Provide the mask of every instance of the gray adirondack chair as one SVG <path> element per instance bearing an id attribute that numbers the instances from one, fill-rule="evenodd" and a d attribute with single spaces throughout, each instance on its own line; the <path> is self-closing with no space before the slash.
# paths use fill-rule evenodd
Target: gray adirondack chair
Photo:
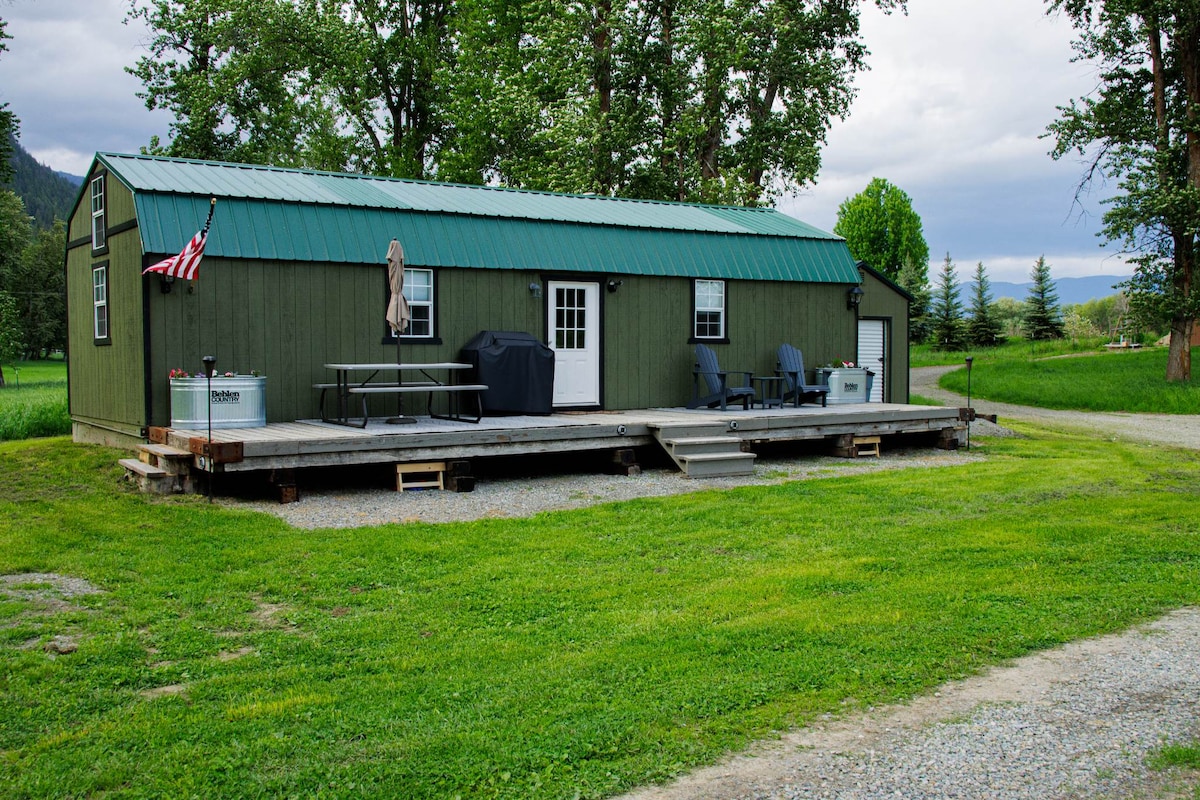
<path id="1" fill-rule="evenodd" d="M 727 410 L 728 401 L 741 401 L 744 410 L 749 410 L 755 395 L 751 382 L 752 371 L 725 371 L 720 369 L 715 351 L 705 345 L 697 344 L 695 349 L 696 363 L 693 372 L 693 394 L 687 408 L 694 409 L 704 406 L 711 408 L 719 405 L 722 411 Z"/>
<path id="2" fill-rule="evenodd" d="M 810 385 L 805 383 L 805 369 L 801 352 L 792 345 L 784 343 L 777 350 L 778 366 L 776 373 L 784 378 L 784 400 L 793 399 L 796 407 L 800 407 L 805 402 L 819 402 L 824 408 L 827 404 L 828 387 L 823 385 Z"/>

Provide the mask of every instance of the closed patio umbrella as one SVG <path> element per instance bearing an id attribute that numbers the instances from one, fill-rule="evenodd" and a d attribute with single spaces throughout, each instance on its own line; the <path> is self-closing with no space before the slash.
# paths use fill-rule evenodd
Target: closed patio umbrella
<path id="1" fill-rule="evenodd" d="M 399 348 L 399 335 L 408 326 L 410 319 L 410 310 L 406 299 L 403 295 L 404 263 L 404 256 L 403 249 L 398 240 L 392 239 L 388 247 L 386 257 L 390 287 L 390 299 L 386 314 L 386 319 L 393 331 L 397 336 L 397 347 Z M 399 349 L 397 352 L 399 364 Z"/>
<path id="2" fill-rule="evenodd" d="M 397 364 L 402 363 L 400 351 L 400 334 L 408 327 L 411 316 L 407 301 L 403 294 L 404 270 L 404 255 L 402 245 L 394 238 L 389 244 L 386 255 L 390 292 L 390 297 L 386 315 L 387 322 L 396 336 L 397 346 Z M 400 416 L 387 419 L 388 423 L 396 424 L 415 423 L 415 418 L 403 416 L 402 409 L 402 395 L 398 395 L 398 407 Z"/>

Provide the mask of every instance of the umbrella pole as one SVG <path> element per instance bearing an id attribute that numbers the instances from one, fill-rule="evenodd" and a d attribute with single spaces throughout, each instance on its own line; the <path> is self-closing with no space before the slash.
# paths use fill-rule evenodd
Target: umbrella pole
<path id="1" fill-rule="evenodd" d="M 408 417 L 403 414 L 403 393 L 398 393 L 397 398 L 398 408 L 397 412 L 398 416 L 386 419 L 386 424 L 414 424 L 418 421 L 413 417 Z M 400 337 L 399 332 L 396 332 L 397 350 L 396 360 L 398 365 L 402 363 L 400 345 Z M 400 381 L 402 373 L 398 370 L 397 375 L 397 380 Z"/>

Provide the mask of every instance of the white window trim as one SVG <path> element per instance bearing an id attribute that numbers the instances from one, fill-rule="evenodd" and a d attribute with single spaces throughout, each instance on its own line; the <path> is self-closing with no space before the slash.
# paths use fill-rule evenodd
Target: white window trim
<path id="1" fill-rule="evenodd" d="M 91 226 L 92 248 L 94 252 L 106 248 L 106 194 L 105 175 L 101 174 L 93 178 L 90 184 L 91 212 Z"/>
<path id="2" fill-rule="evenodd" d="M 400 338 L 413 339 L 431 339 L 435 337 L 434 320 L 435 285 L 433 270 L 412 268 L 405 267 L 405 285 L 404 294 L 409 306 L 411 318 L 415 319 L 414 309 L 422 307 L 427 308 L 428 333 L 416 334 L 412 333 L 412 321 L 405 331 L 400 334 Z M 417 273 L 422 273 L 428 277 L 429 296 L 428 300 L 414 301 L 410 294 L 410 287 L 414 285 L 411 276 Z"/>
<path id="3" fill-rule="evenodd" d="M 109 339 L 110 323 L 108 292 L 108 264 L 104 263 L 93 267 L 93 325 L 94 339 L 98 341 Z"/>
<path id="4" fill-rule="evenodd" d="M 695 279 L 694 283 L 693 294 L 693 335 L 695 339 L 713 340 L 724 339 L 726 335 L 727 319 L 727 303 L 726 282 L 722 280 Z M 717 307 L 704 306 L 700 305 L 700 289 L 702 284 L 715 284 L 720 286 L 721 305 Z M 719 332 L 715 335 L 700 333 L 699 314 L 702 312 L 715 312 L 719 314 L 720 321 Z"/>

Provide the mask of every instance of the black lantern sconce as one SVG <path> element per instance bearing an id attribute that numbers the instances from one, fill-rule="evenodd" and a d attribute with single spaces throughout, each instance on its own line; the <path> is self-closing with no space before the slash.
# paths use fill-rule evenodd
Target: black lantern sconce
<path id="1" fill-rule="evenodd" d="M 860 286 L 856 285 L 847 291 L 847 306 L 848 310 L 858 310 L 865 292 Z"/>
<path id="2" fill-rule="evenodd" d="M 160 277 L 160 291 L 164 294 L 169 294 L 172 290 L 175 277 L 171 275 L 163 274 Z"/>
<path id="3" fill-rule="evenodd" d="M 623 284 L 623 280 L 609 280 L 607 283 L 607 291 L 610 293 L 616 293 Z"/>

